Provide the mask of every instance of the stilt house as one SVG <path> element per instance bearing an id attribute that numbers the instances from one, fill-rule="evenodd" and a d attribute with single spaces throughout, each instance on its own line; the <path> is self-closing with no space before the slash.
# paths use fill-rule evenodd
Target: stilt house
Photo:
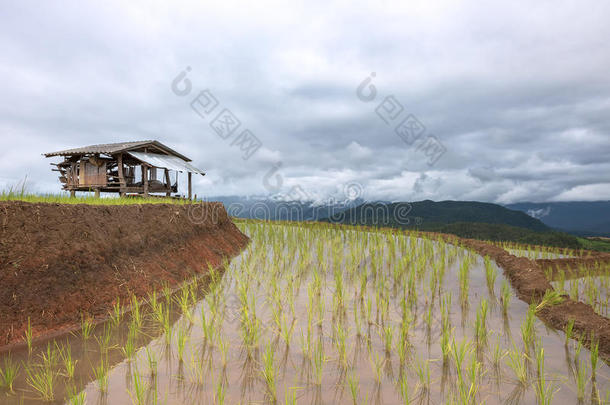
<path id="1" fill-rule="evenodd" d="M 193 166 L 189 158 L 155 140 L 93 145 L 43 154 L 47 157 L 63 156 L 64 160 L 59 163 L 51 163 L 59 174 L 59 179 L 62 184 L 63 190 L 69 191 L 73 197 L 76 191 L 87 191 L 94 192 L 98 197 L 100 192 L 114 192 L 124 196 L 130 194 L 147 196 L 157 193 L 164 194 L 168 197 L 178 195 L 178 172 L 188 173 L 188 198 L 192 200 L 192 174 L 206 175 L 203 171 Z"/>

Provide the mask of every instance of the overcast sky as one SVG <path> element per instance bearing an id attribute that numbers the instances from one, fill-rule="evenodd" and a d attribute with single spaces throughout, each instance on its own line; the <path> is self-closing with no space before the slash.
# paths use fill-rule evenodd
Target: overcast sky
<path id="1" fill-rule="evenodd" d="M 350 1 L 333 3 L 247 2 L 99 2 L 1 1 L 0 6 L 0 186 L 5 189 L 26 178 L 30 192 L 57 192 L 60 186 L 55 173 L 41 153 L 98 143 L 156 139 L 187 155 L 208 175 L 195 178 L 195 191 L 199 196 L 267 194 L 276 193 L 341 198 L 347 188 L 367 199 L 400 200 L 449 199 L 499 202 L 589 200 L 610 200 L 610 3 L 577 1 L 445 2 L 418 1 L 357 3 Z M 411 113 L 426 129 L 411 145 L 396 134 L 395 127 Z M 231 134 L 217 134 L 209 124 L 226 107 L 242 124 Z M 199 116 L 190 106 L 204 89 L 219 102 L 209 116 Z M 239 149 L 246 128 L 261 142 L 260 148 Z M 178 80 L 173 92 L 172 81 L 187 68 L 186 81 Z M 357 87 L 374 72 L 374 76 L 357 96 Z M 425 149 L 434 141 L 439 149 Z"/>

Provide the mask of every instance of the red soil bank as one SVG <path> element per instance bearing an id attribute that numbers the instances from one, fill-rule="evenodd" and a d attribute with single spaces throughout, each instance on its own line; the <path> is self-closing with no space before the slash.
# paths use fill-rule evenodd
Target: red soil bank
<path id="1" fill-rule="evenodd" d="M 1 202 L 0 208 L 0 347 L 23 339 L 29 317 L 35 336 L 76 325 L 80 322 L 81 312 L 97 318 L 105 316 L 117 298 L 127 303 L 131 293 L 141 298 L 154 288 L 159 288 L 165 283 L 174 286 L 196 274 L 207 272 L 209 265 L 216 267 L 224 260 L 235 255 L 248 243 L 248 238 L 232 223 L 221 203 L 190 205 L 153 204 L 105 206 L 53 204 L 34 204 L 22 202 Z"/>
<path id="2" fill-rule="evenodd" d="M 598 253 L 592 257 L 576 258 L 550 259 L 540 259 L 536 260 L 537 264 L 544 269 L 550 269 L 552 279 L 556 279 L 558 276 L 560 271 L 563 271 L 564 275 L 567 279 L 572 278 L 576 278 L 585 276 L 588 274 L 593 275 L 597 274 L 593 271 L 596 267 L 599 272 L 603 272 L 604 267 L 610 266 L 610 255 L 606 253 L 595 252 Z"/>
<path id="3" fill-rule="evenodd" d="M 561 268 L 570 268 L 571 266 L 590 265 L 594 263 L 591 258 L 575 258 L 544 260 L 531 260 L 527 258 L 512 255 L 502 248 L 482 241 L 459 238 L 460 244 L 494 260 L 502 269 L 516 291 L 519 298 L 528 303 L 538 302 L 544 295 L 547 290 L 553 290 L 552 286 L 546 277 L 541 264 L 550 265 Z M 537 314 L 540 319 L 555 328 L 565 330 L 570 320 L 574 321 L 574 337 L 582 336 L 585 346 L 590 347 L 590 339 L 592 335 L 599 341 L 599 354 L 605 361 L 610 362 L 610 319 L 597 314 L 590 305 L 570 299 L 568 296 L 564 296 L 564 301 L 560 304 L 543 308 Z M 606 255 L 599 255 L 594 260 L 606 260 Z"/>

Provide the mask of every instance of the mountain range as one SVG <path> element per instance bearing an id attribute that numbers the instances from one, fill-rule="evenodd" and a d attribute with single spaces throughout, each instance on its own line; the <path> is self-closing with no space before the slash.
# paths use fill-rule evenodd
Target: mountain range
<path id="1" fill-rule="evenodd" d="M 386 226 L 397 226 L 429 228 L 458 223 L 472 223 L 504 225 L 527 229 L 536 232 L 558 230 L 580 236 L 610 236 L 610 201 L 580 202 L 519 203 L 503 205 L 472 201 L 445 201 L 435 202 L 428 200 L 416 202 L 393 202 L 383 201 L 367 202 L 361 199 L 341 201 L 286 201 L 276 198 L 262 197 L 218 196 L 209 199 L 223 202 L 230 214 L 236 217 L 275 220 L 313 221 L 322 220 L 346 223 L 375 224 Z"/>
<path id="2" fill-rule="evenodd" d="M 603 236 L 610 237 L 610 201 L 596 201 L 592 202 L 564 202 L 532 203 L 526 202 L 506 205 L 507 208 L 522 211 L 535 218 L 539 219 L 549 227 L 582 236 Z"/>

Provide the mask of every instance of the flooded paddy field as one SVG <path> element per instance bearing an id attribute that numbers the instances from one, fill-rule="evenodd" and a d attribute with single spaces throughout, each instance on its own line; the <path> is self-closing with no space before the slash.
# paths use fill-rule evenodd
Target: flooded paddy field
<path id="1" fill-rule="evenodd" d="M 315 224 L 291 225 L 244 221 L 239 227 L 252 239 L 251 245 L 223 269 L 188 284 L 173 294 L 163 290 L 149 296 L 148 304 L 132 302 L 132 312 L 123 315 L 117 306 L 108 322 L 92 327 L 85 318 L 80 332 L 0 355 L 0 404 L 64 403 L 79 404 L 201 404 L 294 403 L 457 404 L 608 403 L 610 399 L 610 366 L 563 332 L 547 328 L 535 315 L 543 303 L 529 307 L 514 296 L 510 285 L 494 262 L 461 247 L 400 232 L 365 232 L 354 228 Z"/>
<path id="2" fill-rule="evenodd" d="M 610 316 L 609 308 L 610 292 L 610 269 L 607 269 L 605 272 L 594 275 L 588 275 L 581 277 L 567 279 L 561 276 L 561 270 L 558 276 L 551 283 L 558 292 L 569 295 L 572 299 L 581 301 L 592 306 L 596 313 L 606 317 Z"/>

